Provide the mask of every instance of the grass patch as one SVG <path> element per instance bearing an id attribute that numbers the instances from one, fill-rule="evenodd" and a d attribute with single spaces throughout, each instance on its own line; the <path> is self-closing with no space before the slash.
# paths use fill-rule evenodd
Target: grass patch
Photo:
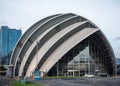
<path id="1" fill-rule="evenodd" d="M 25 84 L 22 84 L 18 81 L 14 81 L 10 83 L 10 86 L 42 86 L 44 85 L 34 83 L 32 82 L 26 81 Z"/>
<path id="2" fill-rule="evenodd" d="M 49 76 L 44 78 L 83 78 L 85 76 L 73 76 L 75 77 L 71 76 Z"/>

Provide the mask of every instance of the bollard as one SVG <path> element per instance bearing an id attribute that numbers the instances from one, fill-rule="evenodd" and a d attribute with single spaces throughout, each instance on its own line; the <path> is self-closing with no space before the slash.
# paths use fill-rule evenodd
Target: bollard
<path id="1" fill-rule="evenodd" d="M 32 80 L 34 80 L 34 75 L 32 75 Z"/>
<path id="2" fill-rule="evenodd" d="M 19 79 L 19 83 L 23 85 L 25 85 L 25 77 L 20 77 Z"/>

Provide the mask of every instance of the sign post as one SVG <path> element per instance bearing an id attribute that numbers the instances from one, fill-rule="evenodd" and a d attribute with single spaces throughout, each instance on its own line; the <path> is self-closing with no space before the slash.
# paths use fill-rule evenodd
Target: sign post
<path id="1" fill-rule="evenodd" d="M 34 77 L 34 80 L 40 80 L 40 71 L 34 71 L 34 75 L 33 73 Z"/>

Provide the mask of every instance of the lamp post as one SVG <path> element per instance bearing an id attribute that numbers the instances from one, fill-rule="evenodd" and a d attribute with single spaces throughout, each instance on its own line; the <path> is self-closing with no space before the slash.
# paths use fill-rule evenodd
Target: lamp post
<path id="1" fill-rule="evenodd" d="M 89 55 L 88 58 L 89 63 L 88 61 L 89 65 L 89 76 L 91 73 L 91 60 Z"/>
<path id="2" fill-rule="evenodd" d="M 38 50 L 39 46 L 37 45 L 40 43 L 36 38 L 36 47 L 35 45 L 36 51 L 36 66 L 35 70 L 33 74 L 34 78 L 34 80 L 40 80 L 40 74 L 41 74 L 39 70 L 38 69 L 38 65 L 37 67 L 38 63 Z"/>
<path id="3" fill-rule="evenodd" d="M 59 60 L 57 63 L 57 78 L 59 75 Z"/>
<path id="4" fill-rule="evenodd" d="M 81 68 L 80 63 L 80 52 L 79 54 L 79 67 L 78 65 L 79 69 L 79 77 L 80 75 L 80 66 Z"/>
<path id="5" fill-rule="evenodd" d="M 38 44 L 40 43 L 37 39 L 36 41 L 36 70 L 38 70 L 37 63 L 38 65 Z"/>
<path id="6" fill-rule="evenodd" d="M 117 59 L 115 57 L 115 71 L 116 75 L 115 73 L 117 79 Z"/>

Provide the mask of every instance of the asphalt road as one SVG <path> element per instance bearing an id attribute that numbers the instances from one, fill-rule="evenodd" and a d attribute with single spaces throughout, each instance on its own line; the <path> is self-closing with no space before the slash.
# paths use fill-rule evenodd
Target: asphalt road
<path id="1" fill-rule="evenodd" d="M 26 78 L 26 80 L 34 82 L 39 84 L 43 84 L 45 86 L 120 86 L 120 78 L 62 78 L 64 79 L 60 78 L 51 78 L 53 79 L 49 78 L 45 78 L 39 81 L 34 81 L 30 79 L 32 78 Z M 9 83 L 14 80 L 16 79 L 10 78 L 0 78 L 0 86 L 10 86 Z"/>
<path id="2" fill-rule="evenodd" d="M 43 79 L 39 81 L 32 81 L 36 83 L 41 83 L 45 85 L 46 86 L 120 86 L 120 78 L 74 78 L 62 79 L 58 79 L 54 78 L 56 79 Z"/>

